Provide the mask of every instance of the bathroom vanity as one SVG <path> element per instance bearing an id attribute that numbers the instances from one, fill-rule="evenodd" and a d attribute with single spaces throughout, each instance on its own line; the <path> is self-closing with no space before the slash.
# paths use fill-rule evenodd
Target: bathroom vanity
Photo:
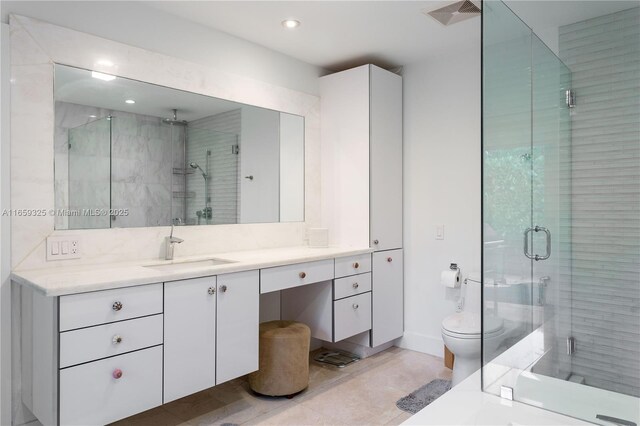
<path id="1" fill-rule="evenodd" d="M 377 262 L 370 249 L 315 249 L 303 247 L 226 253 L 206 258 L 189 258 L 171 262 L 127 263 L 15 272 L 12 279 L 22 285 L 23 402 L 43 424 L 104 424 L 121 419 L 255 371 L 258 367 L 258 332 L 261 293 L 281 292 L 281 318 L 299 320 L 309 325 L 313 336 L 322 340 L 334 342 L 371 330 L 376 317 L 387 318 L 391 307 L 372 303 L 372 295 L 402 283 L 402 254 L 400 250 L 387 252 L 382 262 Z"/>

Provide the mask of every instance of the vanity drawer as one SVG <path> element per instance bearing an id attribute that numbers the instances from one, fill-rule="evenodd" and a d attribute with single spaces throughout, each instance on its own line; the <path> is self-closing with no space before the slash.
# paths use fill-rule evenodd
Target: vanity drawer
<path id="1" fill-rule="evenodd" d="M 60 369 L 74 365 L 121 354 L 163 343 L 163 314 L 150 316 L 70 331 L 60 333 Z"/>
<path id="2" fill-rule="evenodd" d="M 340 299 L 371 291 L 371 272 L 363 274 L 355 275 L 334 280 L 334 300 Z"/>
<path id="3" fill-rule="evenodd" d="M 163 307 L 163 285 L 159 284 L 153 284 L 71 295 L 60 297 L 59 316 L 60 314 L 59 330 L 62 331 L 102 324 L 154 314 L 162 313 Z"/>
<path id="4" fill-rule="evenodd" d="M 330 280 L 334 279 L 334 259 L 302 263 L 271 268 L 261 269 L 260 274 L 260 292 L 265 293 L 299 286 L 312 283 Z"/>
<path id="5" fill-rule="evenodd" d="M 151 348 L 60 370 L 59 397 L 60 401 L 59 412 L 59 424 L 64 425 L 104 425 L 152 408 L 162 404 L 162 345 Z M 121 373 L 121 378 L 116 378 L 117 373 Z"/>
<path id="6" fill-rule="evenodd" d="M 371 270 L 371 254 L 369 253 L 359 255 L 346 257 L 344 257 L 335 259 L 335 278 L 343 277 L 372 271 Z"/>
<path id="7" fill-rule="evenodd" d="M 371 292 L 366 293 L 338 300 L 334 302 L 334 342 L 340 341 L 344 339 L 371 329 L 372 312 L 371 307 Z"/>

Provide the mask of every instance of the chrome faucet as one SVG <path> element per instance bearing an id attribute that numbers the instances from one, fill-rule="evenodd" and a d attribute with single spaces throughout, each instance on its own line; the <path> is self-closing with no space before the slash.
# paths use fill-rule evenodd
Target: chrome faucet
<path id="1" fill-rule="evenodd" d="M 172 223 L 171 227 L 171 231 L 170 236 L 166 237 L 165 238 L 166 248 L 165 259 L 168 260 L 173 260 L 174 256 L 174 247 L 176 243 L 182 243 L 184 240 L 173 236 L 174 226 Z"/>

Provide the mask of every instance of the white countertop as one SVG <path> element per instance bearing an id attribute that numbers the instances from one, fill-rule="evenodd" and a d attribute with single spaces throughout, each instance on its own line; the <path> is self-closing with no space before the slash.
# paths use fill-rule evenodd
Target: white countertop
<path id="1" fill-rule="evenodd" d="M 177 258 L 172 261 L 166 261 L 159 259 L 150 259 L 115 263 L 49 268 L 45 269 L 13 271 L 10 278 L 17 283 L 34 288 L 48 296 L 59 296 L 101 290 L 185 279 L 279 266 L 360 254 L 371 253 L 373 249 L 347 247 L 312 248 L 305 246 L 228 252 Z M 195 265 L 191 268 L 184 268 L 178 271 L 162 271 L 145 266 L 199 261 L 213 258 L 231 261 L 227 263 L 213 266 L 201 266 Z"/>

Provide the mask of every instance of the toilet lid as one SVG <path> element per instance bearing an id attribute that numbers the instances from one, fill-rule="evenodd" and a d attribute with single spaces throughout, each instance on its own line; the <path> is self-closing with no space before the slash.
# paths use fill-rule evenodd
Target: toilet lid
<path id="1" fill-rule="evenodd" d="M 481 319 L 479 314 L 464 312 L 456 313 L 444 319 L 441 326 L 446 330 L 456 333 L 463 334 L 475 334 L 479 335 L 481 332 Z M 485 317 L 484 331 L 486 334 L 498 331 L 503 327 L 503 321 L 501 318 L 491 317 Z"/>

